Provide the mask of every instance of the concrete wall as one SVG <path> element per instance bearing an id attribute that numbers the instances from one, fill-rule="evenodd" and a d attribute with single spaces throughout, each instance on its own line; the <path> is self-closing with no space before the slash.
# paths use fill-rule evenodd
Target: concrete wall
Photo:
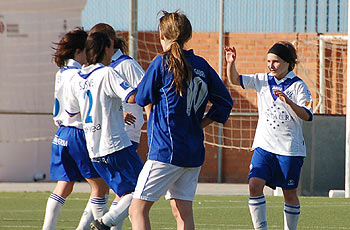
<path id="1" fill-rule="evenodd" d="M 327 115 L 314 115 L 314 122 L 305 122 L 303 127 L 307 150 L 307 156 L 304 162 L 299 189 L 300 195 L 324 196 L 328 195 L 329 190 L 334 189 L 339 189 L 344 190 L 345 172 L 345 116 Z"/>
<path id="2" fill-rule="evenodd" d="M 53 108 L 54 76 L 58 69 L 52 61 L 52 42 L 58 42 L 63 34 L 77 26 L 81 26 L 81 12 L 87 0 L 62 0 L 58 1 L 36 0 L 26 1 L 10 0 L 0 0 L 0 101 L 0 181 L 32 181 L 35 174 L 39 173 L 49 175 L 51 147 L 51 140 L 56 130 L 50 115 L 38 115 L 33 113 L 51 113 Z"/>

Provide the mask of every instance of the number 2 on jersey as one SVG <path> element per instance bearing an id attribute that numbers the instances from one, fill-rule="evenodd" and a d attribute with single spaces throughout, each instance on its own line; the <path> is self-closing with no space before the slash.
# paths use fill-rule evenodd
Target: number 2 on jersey
<path id="1" fill-rule="evenodd" d="M 87 90 L 84 94 L 84 98 L 85 100 L 87 95 L 89 102 L 89 106 L 86 118 L 85 119 L 85 123 L 92 123 L 92 116 L 90 115 L 92 107 L 93 101 L 92 95 L 90 90 Z"/>

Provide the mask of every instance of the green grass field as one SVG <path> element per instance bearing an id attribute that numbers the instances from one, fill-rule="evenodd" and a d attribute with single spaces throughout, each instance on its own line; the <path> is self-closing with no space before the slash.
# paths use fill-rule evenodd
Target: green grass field
<path id="1" fill-rule="evenodd" d="M 252 229 L 247 203 L 248 196 L 226 196 L 196 195 L 194 202 L 194 210 L 196 229 L 205 230 L 248 229 Z M 0 230 L 11 229 L 40 229 L 43 222 L 46 201 L 50 193 L 48 192 L 0 192 Z M 328 229 L 332 230 L 341 229 L 350 229 L 350 199 L 340 198 L 314 197 L 301 197 L 301 214 L 299 222 L 299 229 L 316 229 L 320 230 Z M 57 229 L 75 229 L 88 199 L 89 193 L 74 193 L 66 200 Z M 176 229 L 176 224 L 172 216 L 169 202 L 162 199 L 156 202 L 151 211 L 151 219 L 152 229 Z M 267 196 L 267 210 L 269 229 L 283 229 L 283 198 Z M 125 220 L 124 229 L 132 229 L 129 220 Z"/>

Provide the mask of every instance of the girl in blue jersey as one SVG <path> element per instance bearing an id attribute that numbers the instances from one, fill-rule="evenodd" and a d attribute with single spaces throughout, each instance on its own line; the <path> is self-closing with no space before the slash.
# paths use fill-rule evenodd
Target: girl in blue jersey
<path id="1" fill-rule="evenodd" d="M 55 124 L 59 127 L 52 142 L 52 147 L 50 173 L 50 180 L 57 180 L 57 185 L 48 199 L 46 209 L 43 229 L 55 229 L 65 200 L 70 194 L 76 181 L 81 181 L 85 178 L 91 187 L 91 199 L 96 200 L 103 199 L 108 190 L 108 186 L 99 175 L 94 168 L 89 157 L 86 147 L 85 137 L 80 117 L 71 118 L 65 111 L 66 107 L 66 93 L 70 86 L 71 79 L 80 69 L 82 64 L 86 63 L 86 56 L 84 52 L 84 47 L 87 36 L 87 32 L 79 28 L 66 33 L 57 45 L 56 51 L 53 56 L 57 66 L 61 68 L 56 74 L 55 89 L 55 97 L 54 118 Z"/>
<path id="2" fill-rule="evenodd" d="M 254 140 L 253 145 L 254 152 L 251 162 L 249 176 L 249 182 L 250 198 L 248 203 L 253 223 L 255 229 L 267 229 L 266 207 L 266 203 L 263 191 L 264 186 L 266 185 L 274 189 L 278 186 L 282 188 L 285 202 L 284 209 L 284 230 L 296 230 L 300 211 L 300 205 L 297 193 L 297 189 L 303 160 L 306 155 L 306 151 L 305 144 L 302 132 L 302 121 L 311 121 L 313 117 L 311 93 L 305 83 L 294 74 L 293 70 L 297 61 L 296 51 L 292 44 L 283 40 L 273 45 L 269 50 L 267 56 L 267 65 L 269 73 L 245 75 L 239 75 L 235 67 L 236 52 L 234 48 L 226 47 L 227 75 L 232 84 L 236 85 L 240 85 L 245 89 L 253 89 L 257 90 L 259 118 Z"/>
<path id="3" fill-rule="evenodd" d="M 166 199 L 170 199 L 173 214 L 177 222 L 177 229 L 194 229 L 192 202 L 195 194 L 200 168 L 204 161 L 204 139 L 203 128 L 215 121 L 223 123 L 228 119 L 233 103 L 230 94 L 217 74 L 209 64 L 201 57 L 194 55 L 193 50 L 183 50 L 184 45 L 192 36 L 192 25 L 185 15 L 177 11 L 172 13 L 162 11 L 162 16 L 159 21 L 160 40 L 164 53 L 153 60 L 138 87 L 136 102 L 141 106 L 152 105 L 147 128 L 149 151 L 147 160 L 139 176 L 129 212 L 132 220 L 132 228 L 138 230 L 151 229 L 149 214 L 150 208 L 162 195 L 166 194 Z M 204 115 L 208 101 L 213 103 L 205 117 Z"/>

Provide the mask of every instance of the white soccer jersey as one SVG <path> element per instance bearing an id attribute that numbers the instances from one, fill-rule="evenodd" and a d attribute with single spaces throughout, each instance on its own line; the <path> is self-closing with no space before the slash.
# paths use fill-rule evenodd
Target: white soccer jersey
<path id="1" fill-rule="evenodd" d="M 67 93 L 67 89 L 69 92 L 71 85 L 71 80 L 76 73 L 81 69 L 80 63 L 72 59 L 66 61 L 66 66 L 62 68 L 56 73 L 55 84 L 55 94 L 54 92 L 55 99 L 55 103 L 53 111 L 53 119 L 56 125 L 59 126 L 63 125 L 64 126 L 69 126 L 78 128 L 82 129 L 83 125 L 79 116 L 71 117 L 65 112 L 66 106 L 66 100 L 65 100 Z"/>
<path id="2" fill-rule="evenodd" d="M 302 120 L 294 112 L 289 105 L 279 99 L 273 94 L 273 90 L 277 89 L 282 91 L 291 100 L 298 105 L 306 109 L 309 114 L 311 120 L 313 115 L 312 108 L 312 96 L 306 84 L 291 71 L 284 78 L 279 81 L 274 77 L 267 74 L 263 74 L 241 75 L 241 84 L 244 89 L 255 89 L 257 93 L 259 117 L 252 149 L 260 147 L 267 151 L 280 155 L 293 156 L 306 156 L 306 151 L 305 144 L 302 132 Z"/>
<path id="3" fill-rule="evenodd" d="M 138 85 L 144 75 L 144 71 L 140 65 L 133 59 L 127 59 L 117 64 L 114 68 L 120 75 L 124 76 L 128 82 L 133 88 L 137 88 Z M 124 112 L 130 112 L 137 118 L 134 124 L 125 126 L 127 134 L 132 141 L 139 143 L 141 134 L 141 129 L 144 123 L 143 111 L 143 107 L 136 104 L 125 103 L 123 100 L 123 106 Z M 112 58 L 112 63 L 120 58 L 124 54 L 118 49 Z"/>
<path id="4" fill-rule="evenodd" d="M 91 159 L 107 155 L 131 145 L 130 140 L 125 130 L 123 114 L 122 101 L 128 97 L 134 89 L 130 87 L 123 77 L 111 68 L 99 63 L 85 67 L 73 77 L 72 82 L 71 94 L 69 97 L 69 102 L 67 112 L 74 115 L 80 111 L 85 133 L 88 151 Z"/>

